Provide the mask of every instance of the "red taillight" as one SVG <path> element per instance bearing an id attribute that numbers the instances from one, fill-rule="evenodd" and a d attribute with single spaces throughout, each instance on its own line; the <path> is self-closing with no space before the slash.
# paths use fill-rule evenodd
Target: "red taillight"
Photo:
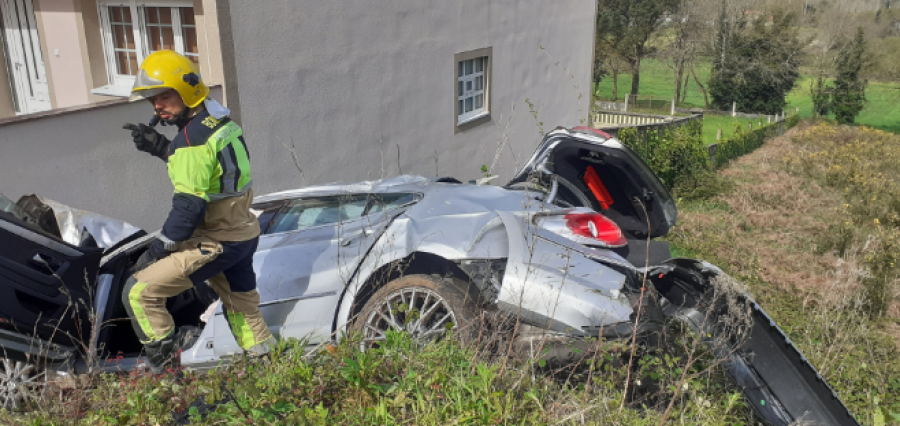
<path id="1" fill-rule="evenodd" d="M 583 237 L 595 239 L 611 247 L 620 247 L 628 244 L 620 228 L 614 222 L 602 215 L 595 213 L 580 213 L 578 214 L 570 214 L 565 216 L 567 227 L 575 234 Z"/>

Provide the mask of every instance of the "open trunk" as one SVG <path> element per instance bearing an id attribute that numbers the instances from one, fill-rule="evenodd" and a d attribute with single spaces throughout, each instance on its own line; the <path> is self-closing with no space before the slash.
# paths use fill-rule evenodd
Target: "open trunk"
<path id="1" fill-rule="evenodd" d="M 616 223 L 626 235 L 628 246 L 614 250 L 638 267 L 657 264 L 669 258 L 668 243 L 651 241 L 648 248 L 647 240 L 666 235 L 677 222 L 677 211 L 673 198 L 659 179 L 638 155 L 618 141 L 596 130 L 584 128 L 566 129 L 561 128 L 548 133 L 529 160 L 508 185 L 532 181 L 550 189 L 556 179 L 558 190 L 556 200 L 559 204 L 587 207 L 601 213 Z"/>

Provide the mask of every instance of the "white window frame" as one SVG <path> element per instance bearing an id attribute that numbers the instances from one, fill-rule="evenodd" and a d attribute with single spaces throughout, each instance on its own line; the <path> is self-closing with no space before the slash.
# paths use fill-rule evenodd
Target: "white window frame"
<path id="1" fill-rule="evenodd" d="M 483 56 L 458 62 L 457 65 L 457 83 L 458 87 L 457 92 L 457 104 L 458 124 L 464 124 L 484 116 L 487 112 L 486 98 L 487 74 L 487 67 L 489 60 L 488 56 Z M 464 113 L 462 109 L 468 109 L 470 102 L 473 110 Z M 479 108 L 476 103 L 480 95 L 481 101 L 481 105 Z M 472 69 L 470 73 L 466 74 L 470 65 Z M 478 84 L 479 80 L 481 84 L 480 89 Z M 476 68 L 481 64 L 481 69 Z M 459 70 L 465 70 L 461 74 Z"/>
<path id="2" fill-rule="evenodd" d="M 122 0 L 118 1 L 104 1 L 98 2 L 100 21 L 101 33 L 108 77 L 110 86 L 106 86 L 93 90 L 97 94 L 108 94 L 126 96 L 133 84 L 136 76 L 119 74 L 117 69 L 112 28 L 109 13 L 109 7 L 127 7 L 131 12 L 133 37 L 135 45 L 138 66 L 142 63 L 145 57 L 149 55 L 149 35 L 148 26 L 144 18 L 144 8 L 151 7 L 166 7 L 171 8 L 171 13 L 175 48 L 176 52 L 188 56 L 199 56 L 199 54 L 185 53 L 184 48 L 185 44 L 183 38 L 181 14 L 180 8 L 185 7 L 194 8 L 193 2 L 187 1 L 172 1 L 160 0 L 139 3 L 135 0 Z M 128 92 L 123 91 L 125 87 L 129 88 Z"/>
<path id="3" fill-rule="evenodd" d="M 480 49 L 456 54 L 454 58 L 454 122 L 457 133 L 490 120 L 490 97 L 492 73 L 492 62 L 493 58 L 491 46 Z M 471 73 L 466 74 L 465 63 L 473 62 Z M 471 99 L 473 109 L 465 113 L 466 104 Z M 479 71 L 475 60 L 482 59 L 482 67 Z M 477 107 L 477 100 L 480 95 L 482 101 L 481 108 Z M 480 89 L 477 83 L 480 79 L 482 83 Z"/>

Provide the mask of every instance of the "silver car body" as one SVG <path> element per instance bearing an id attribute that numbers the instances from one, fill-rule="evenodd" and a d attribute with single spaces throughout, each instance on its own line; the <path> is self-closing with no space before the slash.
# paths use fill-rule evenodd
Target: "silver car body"
<path id="1" fill-rule="evenodd" d="M 419 253 L 427 253 L 454 262 L 506 259 L 506 270 L 494 301 L 499 309 L 514 313 L 531 325 L 583 336 L 583 330 L 626 321 L 633 310 L 622 291 L 627 278 L 613 267 L 634 269 L 627 261 L 612 251 L 593 249 L 534 225 L 536 216 L 566 213 L 565 209 L 544 202 L 544 192 L 440 182 L 417 176 L 402 176 L 373 182 L 322 185 L 257 197 L 254 205 L 283 200 L 370 194 L 419 194 L 419 200 L 409 205 L 347 221 L 290 232 L 262 235 L 254 261 L 263 314 L 273 334 L 285 338 L 305 339 L 310 346 L 339 336 L 350 322 L 355 299 L 370 276 L 384 266 Z M 195 346 L 181 355 L 184 366 L 213 364 L 239 351 L 219 306 L 208 322 Z"/>

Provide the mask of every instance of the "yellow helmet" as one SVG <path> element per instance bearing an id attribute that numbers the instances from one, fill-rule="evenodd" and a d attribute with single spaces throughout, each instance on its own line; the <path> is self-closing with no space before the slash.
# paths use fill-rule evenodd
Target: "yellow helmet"
<path id="1" fill-rule="evenodd" d="M 175 89 L 189 109 L 197 106 L 209 95 L 209 88 L 203 83 L 197 66 L 189 59 L 173 51 L 161 50 L 152 53 L 143 60 L 132 90 L 132 94 L 138 97 L 148 98 L 159 94 L 169 89 Z"/>

